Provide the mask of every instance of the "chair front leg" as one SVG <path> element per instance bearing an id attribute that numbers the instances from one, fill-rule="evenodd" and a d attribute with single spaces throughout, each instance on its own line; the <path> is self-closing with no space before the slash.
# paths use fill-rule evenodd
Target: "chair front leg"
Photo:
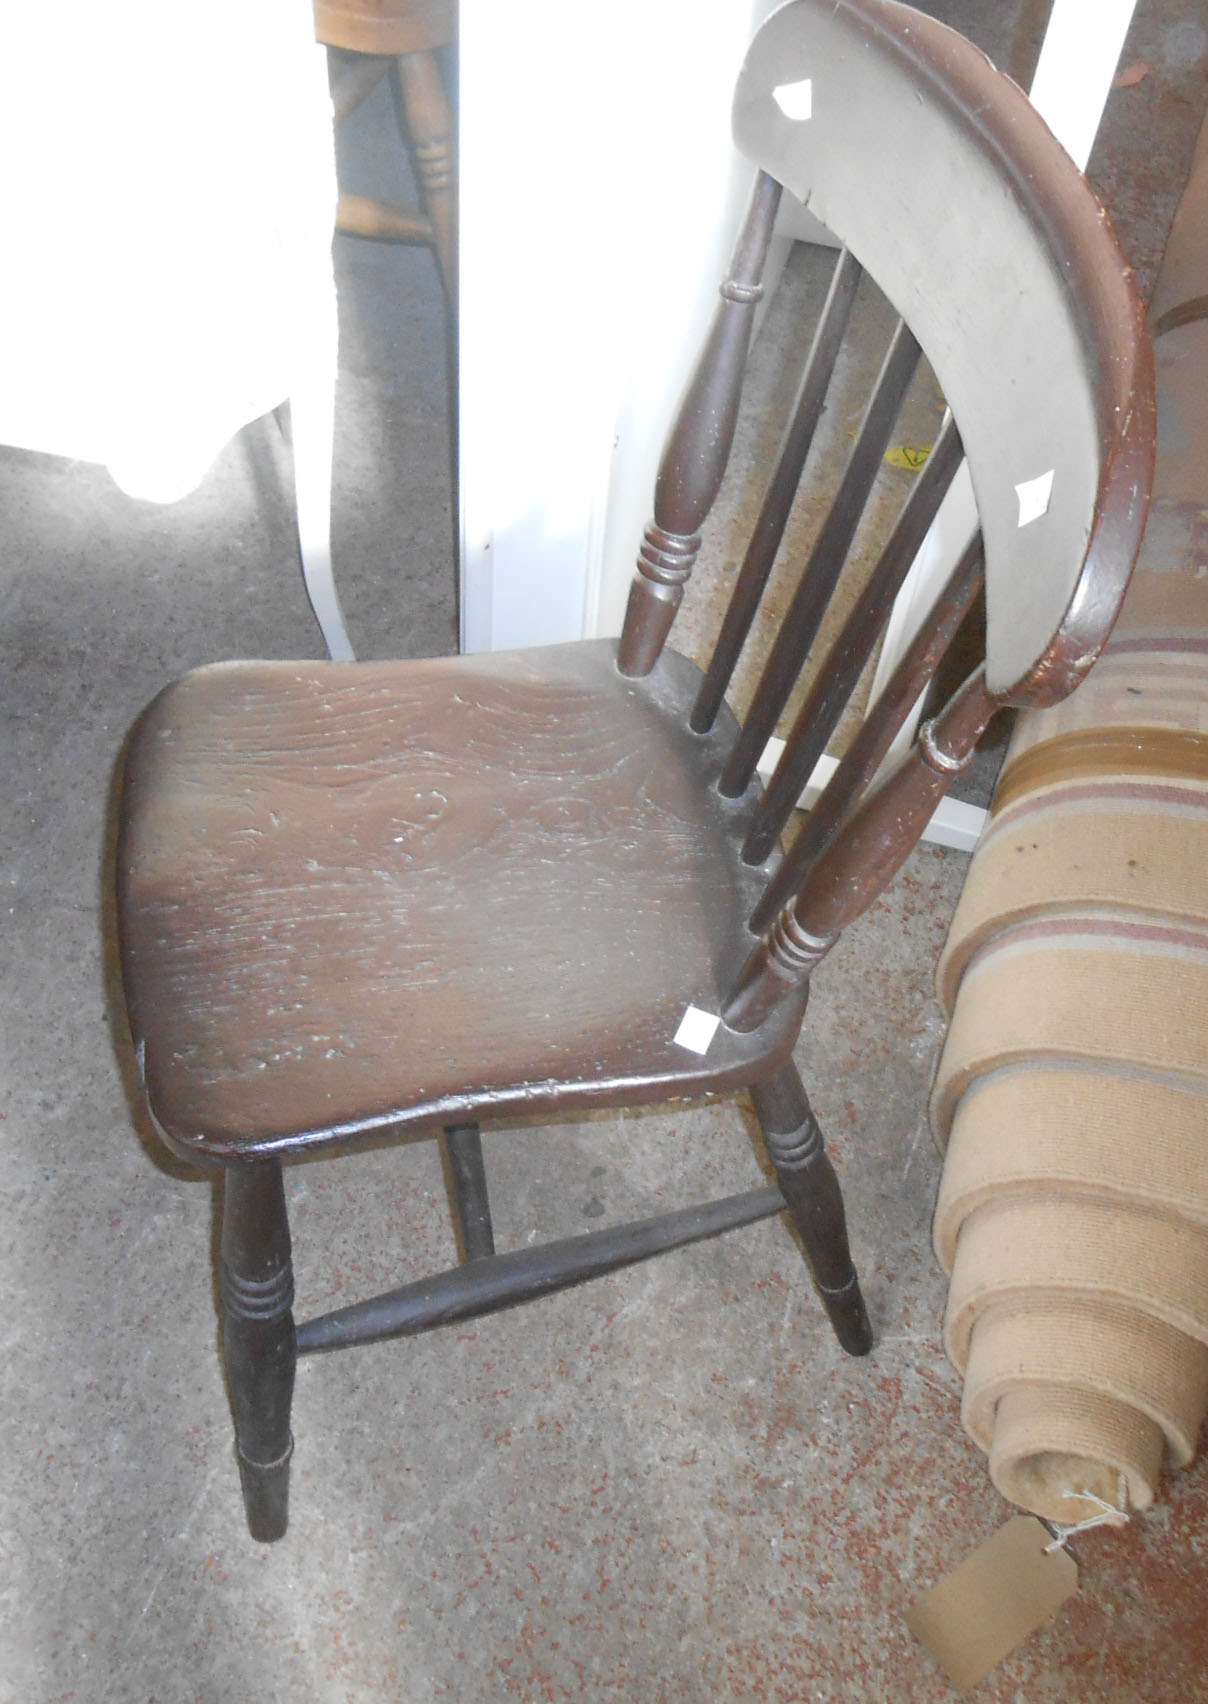
<path id="1" fill-rule="evenodd" d="M 248 1526 L 254 1539 L 268 1543 L 284 1535 L 288 1519 L 289 1460 L 293 1449 L 290 1416 L 296 1361 L 291 1250 L 280 1163 L 272 1159 L 228 1166 L 224 1181 L 221 1247 L 221 1291 L 223 1303 L 223 1347 L 234 1420 L 237 1452 Z"/>
<path id="2" fill-rule="evenodd" d="M 838 1181 L 825 1149 L 822 1134 L 795 1066 L 790 1061 L 771 1077 L 752 1086 L 754 1104 L 785 1201 L 800 1236 L 824 1306 L 841 1347 L 851 1355 L 864 1355 L 872 1348 L 872 1334 L 849 1247 L 844 1206 Z"/>

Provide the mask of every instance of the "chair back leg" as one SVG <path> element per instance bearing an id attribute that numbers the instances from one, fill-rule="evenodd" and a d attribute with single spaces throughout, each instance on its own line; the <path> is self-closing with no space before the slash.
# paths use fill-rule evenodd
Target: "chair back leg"
<path id="1" fill-rule="evenodd" d="M 494 1256 L 495 1248 L 480 1130 L 476 1122 L 445 1127 L 444 1144 L 452 1189 L 452 1202 L 464 1260 L 469 1261 Z"/>

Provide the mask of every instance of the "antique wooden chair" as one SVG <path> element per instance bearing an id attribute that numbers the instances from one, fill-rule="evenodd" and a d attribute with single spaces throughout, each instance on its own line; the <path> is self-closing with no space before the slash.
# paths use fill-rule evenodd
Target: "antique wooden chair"
<path id="1" fill-rule="evenodd" d="M 260 1540 L 285 1531 L 295 1355 L 409 1333 L 489 1311 L 787 1208 L 840 1343 L 854 1355 L 871 1347 L 837 1184 L 792 1058 L 813 967 L 897 870 L 998 705 L 1049 703 L 1077 683 L 1108 633 L 1140 539 L 1151 467 L 1152 376 L 1132 284 L 1094 197 L 1020 93 L 959 36 L 890 0 L 793 0 L 756 37 L 736 93 L 735 134 L 759 173 L 714 324 L 663 460 L 622 637 L 515 653 L 389 663 L 246 662 L 203 668 L 164 690 L 136 728 L 126 769 L 119 877 L 124 982 L 138 1061 L 157 1126 L 177 1154 L 225 1166 L 221 1267 L 225 1353 L 248 1520 Z M 655 1101 L 749 1087 L 780 1186 L 534 1249 L 494 1254 L 479 1121 Z M 466 1264 L 295 1327 L 281 1161 L 389 1133 L 445 1129 Z M 713 658 L 704 672 L 665 645 L 728 454 L 760 277 L 782 183 L 804 199 L 845 242 Z M 964 449 L 980 505 L 987 587 L 987 657 L 888 775 L 874 783 L 894 731 L 942 656 L 982 580 L 983 548 L 971 545 L 787 853 L 779 839 Z M 741 729 L 723 698 L 759 603 L 810 446 L 862 267 L 868 269 L 901 314 L 837 489 L 780 624 Z M 848 620 L 816 673 L 766 793 L 755 775 L 839 575 L 921 347 L 952 411 Z"/>
<path id="2" fill-rule="evenodd" d="M 454 121 L 439 55 L 457 41 L 457 0 L 314 0 L 316 38 L 340 55 L 333 65 L 332 87 L 334 118 L 338 126 L 385 78 L 392 78 L 406 117 L 406 127 L 423 205 L 422 213 L 352 194 L 340 194 L 336 217 L 337 231 L 378 241 L 426 245 L 434 250 L 448 296 L 455 305 L 457 260 Z"/>

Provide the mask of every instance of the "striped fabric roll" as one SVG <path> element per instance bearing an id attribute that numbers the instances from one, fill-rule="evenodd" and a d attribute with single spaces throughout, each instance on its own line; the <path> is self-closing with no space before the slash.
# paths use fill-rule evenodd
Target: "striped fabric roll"
<path id="1" fill-rule="evenodd" d="M 1088 727 L 1067 716 L 1059 734 L 1022 730 L 993 821 L 977 851 L 940 967 L 940 991 L 952 1019 L 932 1095 L 932 1123 L 947 1152 L 934 1230 L 937 1254 L 951 1277 L 944 1345 L 965 1378 L 962 1423 L 988 1455 L 991 1479 L 1006 1498 L 1051 1519 L 1074 1523 L 1094 1496 L 1125 1511 L 1151 1505 L 1163 1465 L 1188 1462 L 1208 1406 L 1208 774 L 1199 772 L 1201 735 L 1191 727 L 1127 730 L 1116 697 L 1086 693 Z"/>
<path id="2" fill-rule="evenodd" d="M 1190 572 L 1137 571 L 1112 641 L 1086 681 L 1068 699 L 1044 712 L 1019 718 L 996 793 L 990 822 L 977 849 L 939 966 L 940 998 L 951 1014 L 960 980 L 978 949 L 1000 929 L 1032 919 L 1100 908 L 1110 915 L 1197 922 L 1208 914 L 1208 720 L 1208 568 L 1201 577 L 1198 566 Z"/>
<path id="3" fill-rule="evenodd" d="M 938 1132 L 948 1129 L 959 1097 L 979 1078 L 1005 1066 L 1052 1060 L 1075 1060 L 1109 1070 L 1119 1066 L 1159 1075 L 1202 1093 L 1208 1086 L 1208 928 L 1102 913 L 1075 912 L 1013 924 L 990 939 L 966 966 L 932 1097 L 932 1116 Z"/>
<path id="4" fill-rule="evenodd" d="M 1054 710 L 1021 718 L 939 967 L 939 992 L 952 1021 L 932 1096 L 932 1123 L 948 1150 L 935 1223 L 935 1248 L 951 1279 L 944 1343 L 966 1380 L 961 1420 L 988 1456 L 992 1480 L 1008 1499 L 1057 1521 L 1078 1521 L 1091 1495 L 1125 1510 L 1149 1507 L 1164 1463 L 1186 1465 L 1208 1408 L 1208 757 L 1208 588 L 1200 574 L 1140 572 L 1109 650 L 1080 690 Z"/>
<path id="5" fill-rule="evenodd" d="M 1059 710 L 1021 720 L 987 832 L 976 854 L 940 965 L 938 987 L 952 1020 L 932 1095 L 932 1125 L 948 1150 L 935 1223 L 935 1248 L 951 1278 L 944 1345 L 966 1378 L 961 1421 L 989 1458 L 990 1477 L 1006 1498 L 1051 1519 L 1074 1523 L 1096 1497 L 1125 1511 L 1151 1505 L 1164 1463 L 1186 1465 L 1208 1408 L 1208 741 L 1198 727 L 1208 698 L 1208 652 L 1187 672 L 1191 649 L 1133 650 L 1124 641 L 1104 682 L 1094 676 Z M 1151 723 L 1126 720 L 1141 696 Z M 1167 675 L 1154 658 L 1178 660 Z"/>
<path id="6" fill-rule="evenodd" d="M 1013 1068 L 987 1071 L 957 1100 L 934 1225 L 935 1250 L 945 1271 L 951 1273 L 962 1228 L 973 1212 L 991 1200 L 1060 1191 L 1117 1205 L 1182 1216 L 1208 1229 L 1208 1099 L 1196 1086 L 1118 1064 L 1106 1068 L 1072 1060 L 1028 1061 Z"/>
<path id="7" fill-rule="evenodd" d="M 1190 309 L 1208 298 L 1185 267 L 1170 279 L 1172 328 L 1158 340 L 1159 436 L 1156 488 L 1140 564 L 1109 646 L 1084 683 L 1060 706 L 1021 716 L 938 970 L 939 995 L 952 1021 L 931 1097 L 932 1124 L 947 1153 L 933 1232 L 937 1254 L 951 1280 L 944 1332 L 946 1351 L 965 1377 L 962 1424 L 988 1456 L 991 1479 L 1009 1500 L 1051 1519 L 1073 1524 L 1095 1510 L 1094 1498 L 1125 1513 L 1151 1505 L 1163 1467 L 1188 1464 L 1208 1409 L 1208 537 L 1208 318 Z M 1180 222 L 1208 259 L 1203 220 Z"/>

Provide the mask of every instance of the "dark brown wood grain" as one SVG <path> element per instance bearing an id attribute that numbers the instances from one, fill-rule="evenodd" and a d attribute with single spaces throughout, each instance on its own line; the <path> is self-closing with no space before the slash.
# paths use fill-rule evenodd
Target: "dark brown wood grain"
<path id="1" fill-rule="evenodd" d="M 745 924 L 767 873 L 744 864 L 739 851 L 758 799 L 723 800 L 712 785 L 735 727 L 728 715 L 703 739 L 685 727 L 700 671 L 669 653 L 643 682 L 620 677 L 611 640 L 531 652 L 394 664 L 232 664 L 195 672 L 160 696 L 134 734 L 128 768 L 120 895 L 128 1008 L 149 1094 L 165 1138 L 182 1153 L 219 1158 L 337 1146 L 362 1133 L 637 1102 L 743 1085 L 786 1055 L 799 1017 L 791 1010 L 755 1040 L 721 1033 L 704 1058 L 673 1042 L 688 1004 L 717 1013 L 749 947 Z"/>

